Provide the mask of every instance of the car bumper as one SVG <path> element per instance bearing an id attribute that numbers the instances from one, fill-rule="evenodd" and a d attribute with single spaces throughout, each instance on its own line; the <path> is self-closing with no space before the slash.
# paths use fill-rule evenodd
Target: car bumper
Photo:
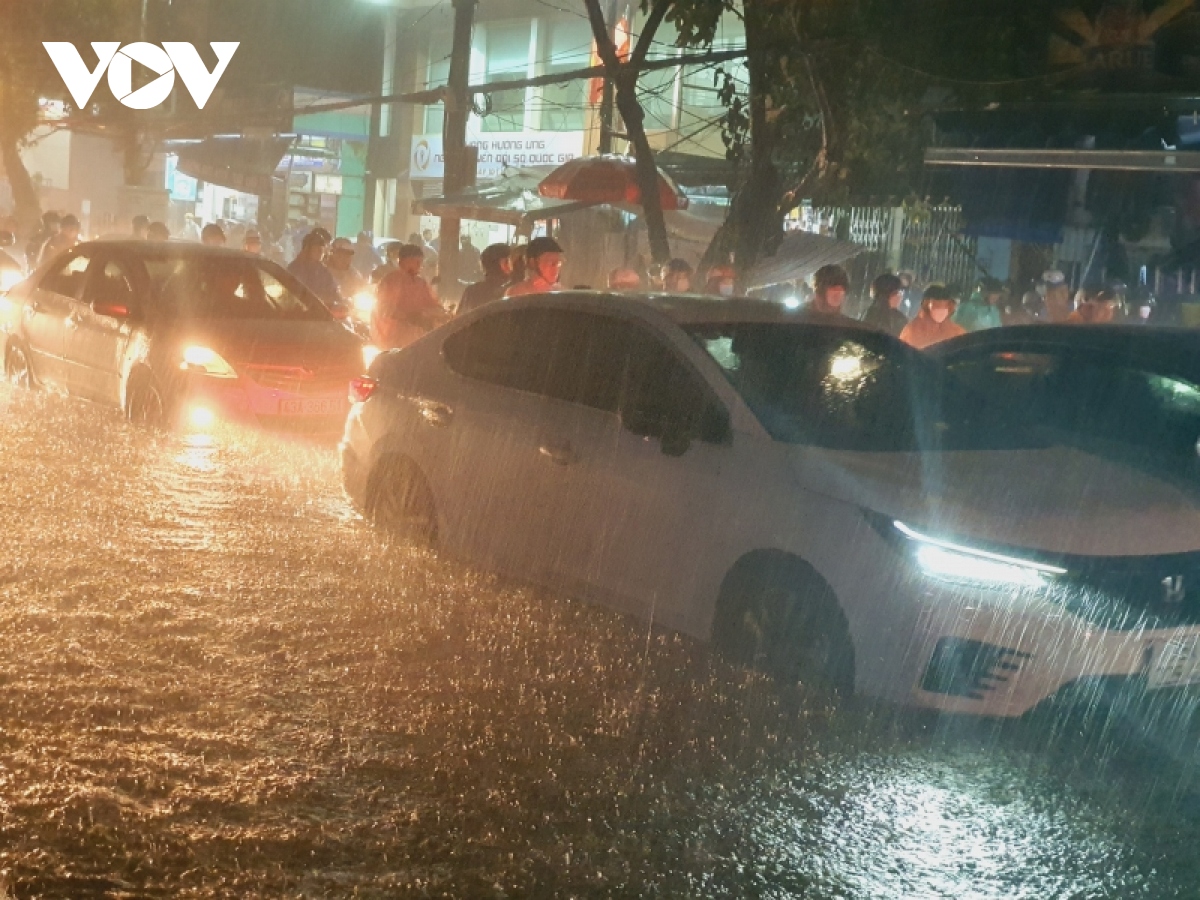
<path id="1" fill-rule="evenodd" d="M 321 390 L 290 390 L 259 385 L 247 378 L 219 379 L 202 376 L 191 376 L 187 380 L 175 407 L 180 427 L 203 430 L 219 422 L 245 425 L 281 431 L 333 435 L 340 433 L 350 407 L 347 392 L 348 384 Z"/>
<path id="2" fill-rule="evenodd" d="M 361 511 L 365 511 L 367 486 L 371 462 L 369 458 L 371 445 L 362 420 L 362 413 L 366 404 L 355 404 L 346 420 L 343 436 L 338 446 L 343 487 L 352 505 Z"/>
<path id="3" fill-rule="evenodd" d="M 1049 699 L 1073 693 L 1081 685 L 1102 682 L 1136 693 L 1186 689 L 1200 684 L 1200 626 L 1119 630 L 1097 627 L 1050 603 L 1027 603 L 1022 607 L 996 604 L 994 597 L 981 603 L 960 592 L 940 596 L 936 590 L 928 592 L 920 603 L 921 625 L 915 649 L 917 663 L 909 701 L 912 705 L 949 712 L 1002 717 L 1021 716 Z"/>

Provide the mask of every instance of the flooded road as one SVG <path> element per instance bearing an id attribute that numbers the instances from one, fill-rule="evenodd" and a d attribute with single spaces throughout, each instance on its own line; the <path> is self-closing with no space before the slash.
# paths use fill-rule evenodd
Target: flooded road
<path id="1" fill-rule="evenodd" d="M 834 712 L 809 697 L 780 695 L 769 682 L 731 669 L 695 643 L 580 604 L 509 584 L 438 557 L 390 545 L 361 522 L 342 498 L 333 449 L 243 433 L 159 436 L 127 427 L 114 413 L 57 397 L 18 393 L 0 385 L 0 723 L 0 871 L 12 897 L 633 896 L 859 898 L 1200 898 L 1200 785 L 1191 759 L 1168 755 L 1121 723 L 1104 726 L 1077 717 L 1005 723 L 941 720 L 862 705 Z"/>

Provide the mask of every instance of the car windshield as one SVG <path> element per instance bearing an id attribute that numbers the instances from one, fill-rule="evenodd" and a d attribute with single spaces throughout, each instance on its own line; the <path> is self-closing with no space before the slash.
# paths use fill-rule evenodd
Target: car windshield
<path id="1" fill-rule="evenodd" d="M 273 263 L 230 255 L 204 254 L 165 254 L 144 258 L 153 291 L 162 308 L 179 317 L 213 319 L 263 319 L 318 320 L 330 318 L 320 301 L 291 276 Z"/>
<path id="2" fill-rule="evenodd" d="M 786 323 L 707 323 L 685 326 L 685 330 L 710 355 L 771 436 L 783 442 L 862 451 L 922 451 L 1011 448 L 1038 445 L 1036 439 L 1016 428 L 1001 427 L 1000 412 L 946 372 L 937 362 L 884 335 L 863 329 L 838 329 Z"/>

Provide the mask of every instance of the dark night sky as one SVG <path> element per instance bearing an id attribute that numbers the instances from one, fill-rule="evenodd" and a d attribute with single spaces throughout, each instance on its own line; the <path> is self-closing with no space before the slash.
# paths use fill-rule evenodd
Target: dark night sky
<path id="1" fill-rule="evenodd" d="M 204 31 L 206 40 L 236 40 L 242 43 L 223 82 L 258 84 L 272 82 L 352 92 L 376 92 L 379 86 L 382 51 L 382 8 L 362 0 L 175 0 L 169 8 L 171 16 L 180 16 L 187 27 Z"/>

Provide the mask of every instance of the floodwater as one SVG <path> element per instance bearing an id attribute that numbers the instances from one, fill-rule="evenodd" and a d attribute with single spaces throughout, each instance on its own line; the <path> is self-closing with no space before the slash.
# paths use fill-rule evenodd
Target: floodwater
<path id="1" fill-rule="evenodd" d="M 436 556 L 390 545 L 356 517 L 341 495 L 333 448 L 217 429 L 212 435 L 158 435 L 128 427 L 116 414 L 77 401 L 0 389 L 0 877 L 8 897 L 502 897 L 1103 898 L 1200 897 L 1200 792 L 1192 759 L 1123 720 L 1079 715 L 1003 723 L 934 718 L 857 703 L 839 711 L 727 666 L 696 643 L 563 598 L 505 583 Z"/>

